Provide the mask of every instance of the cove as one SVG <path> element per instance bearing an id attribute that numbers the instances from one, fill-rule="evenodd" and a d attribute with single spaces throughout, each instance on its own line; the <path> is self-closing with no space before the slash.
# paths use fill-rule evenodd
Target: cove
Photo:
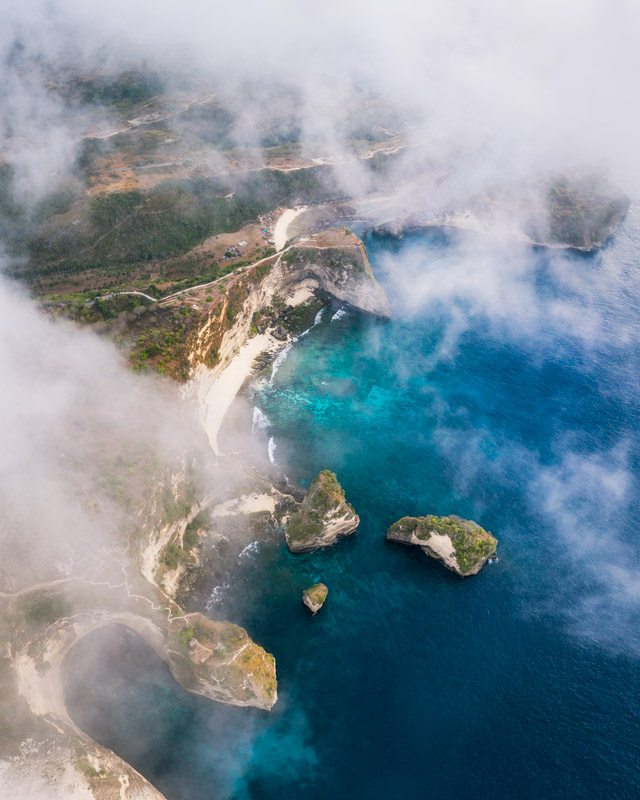
<path id="1" fill-rule="evenodd" d="M 327 551 L 293 556 L 280 540 L 259 542 L 211 607 L 212 616 L 240 623 L 277 658 L 280 700 L 271 715 L 224 707 L 181 693 L 162 673 L 156 657 L 115 660 L 99 681 L 74 679 L 75 700 L 114 720 L 95 737 L 130 761 L 170 798 L 464 798 L 635 798 L 639 791 L 640 703 L 637 690 L 640 616 L 630 586 L 640 564 L 639 526 L 640 283 L 635 259 L 640 247 L 637 220 L 630 217 L 613 244 L 591 257 L 529 249 L 486 250 L 477 239 L 425 232 L 398 238 L 364 237 L 374 270 L 389 296 L 395 317 L 386 323 L 334 306 L 289 352 L 270 384 L 257 384 L 252 401 L 265 417 L 264 446 L 272 439 L 277 468 L 305 486 L 324 467 L 335 471 L 362 520 L 358 533 Z M 384 542 L 385 531 L 399 516 L 452 512 L 476 521 L 499 538 L 499 561 L 473 578 L 459 579 L 421 553 Z M 329 588 L 328 604 L 313 619 L 299 601 L 303 588 L 321 579 Z"/>

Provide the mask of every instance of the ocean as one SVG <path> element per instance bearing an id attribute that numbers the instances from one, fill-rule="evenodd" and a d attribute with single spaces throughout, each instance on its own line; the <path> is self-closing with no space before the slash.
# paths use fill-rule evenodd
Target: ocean
<path id="1" fill-rule="evenodd" d="M 399 239 L 366 233 L 364 239 L 375 273 L 390 298 L 393 320 L 377 320 L 335 303 L 289 351 L 270 380 L 257 383 L 251 401 L 259 410 L 258 440 L 284 475 L 306 486 L 323 467 L 334 470 L 362 520 L 358 532 L 325 551 L 293 556 L 281 539 L 266 539 L 240 558 L 232 581 L 211 606 L 211 616 L 236 622 L 276 657 L 280 697 L 272 713 L 226 707 L 186 694 L 142 641 L 118 628 L 108 632 L 112 657 L 101 676 L 74 673 L 69 709 L 79 725 L 132 763 L 172 800 L 211 800 L 215 798 L 431 799 L 636 798 L 640 795 L 640 538 L 638 410 L 640 406 L 640 222 L 631 213 L 612 243 L 591 255 L 499 244 L 468 234 L 421 231 Z M 401 516 L 453 513 L 476 521 L 499 538 L 498 562 L 463 580 L 418 550 L 385 542 L 386 528 Z M 301 590 L 319 579 L 330 588 L 327 603 L 315 618 L 302 607 Z"/>

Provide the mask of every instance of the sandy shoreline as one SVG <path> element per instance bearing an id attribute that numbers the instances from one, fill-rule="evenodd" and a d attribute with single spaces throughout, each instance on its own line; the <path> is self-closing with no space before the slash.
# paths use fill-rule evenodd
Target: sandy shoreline
<path id="1" fill-rule="evenodd" d="M 201 420 L 215 455 L 221 455 L 218 445 L 218 435 L 224 418 L 232 403 L 247 377 L 251 374 L 252 365 L 256 357 L 265 350 L 276 350 L 281 349 L 283 343 L 275 339 L 269 334 L 260 334 L 247 340 L 227 366 L 215 380 L 209 389 L 204 400 Z"/>
<path id="2" fill-rule="evenodd" d="M 245 342 L 235 356 L 216 378 L 210 386 L 200 405 L 200 419 L 215 455 L 221 455 L 218 445 L 218 437 L 226 414 L 245 381 L 250 376 L 253 364 L 257 356 L 264 351 L 269 351 L 275 354 L 284 348 L 289 342 L 275 339 L 271 334 L 265 333 L 252 337 Z M 285 298 L 287 303 L 294 306 L 304 303 L 314 295 L 311 287 L 301 286 Z"/>
<path id="3" fill-rule="evenodd" d="M 298 209 L 285 209 L 278 219 L 274 228 L 274 243 L 276 251 L 278 252 L 283 249 L 287 241 L 287 230 L 290 223 L 307 208 L 305 206 Z"/>
<path id="4" fill-rule="evenodd" d="M 295 306 L 299 305 L 308 300 L 313 296 L 312 288 L 303 286 L 299 288 L 285 298 L 285 302 L 290 305 Z"/>
<path id="5" fill-rule="evenodd" d="M 267 511 L 271 513 L 275 512 L 275 499 L 273 495 L 265 493 L 255 493 L 226 501 L 214 507 L 212 513 L 212 517 L 234 516 L 240 514 L 250 514 L 258 512 Z"/>

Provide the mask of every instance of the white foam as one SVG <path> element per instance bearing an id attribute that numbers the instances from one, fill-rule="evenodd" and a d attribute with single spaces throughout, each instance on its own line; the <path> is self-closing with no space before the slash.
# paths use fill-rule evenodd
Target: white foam
<path id="1" fill-rule="evenodd" d="M 213 606 L 219 604 L 223 601 L 230 586 L 230 582 L 227 576 L 223 583 L 215 587 L 214 587 L 206 604 L 206 610 L 210 611 Z"/>
<path id="2" fill-rule="evenodd" d="M 266 414 L 259 408 L 256 405 L 253 410 L 252 429 L 252 437 L 257 427 L 258 431 L 264 431 L 270 425 L 270 421 Z"/>
<path id="3" fill-rule="evenodd" d="M 275 456 L 276 444 L 274 438 L 270 437 L 268 444 L 268 454 L 271 465 L 276 465 Z"/>
<path id="4" fill-rule="evenodd" d="M 274 361 L 272 365 L 272 373 L 270 378 L 269 383 L 272 383 L 277 372 L 279 368 L 286 359 L 291 349 L 291 342 L 285 346 L 285 347 L 278 355 Z"/>
<path id="5" fill-rule="evenodd" d="M 244 558 L 248 558 L 253 560 L 254 556 L 259 552 L 259 541 L 257 540 L 252 542 L 243 549 L 238 556 L 239 560 Z"/>
<path id="6" fill-rule="evenodd" d="M 346 307 L 342 307 L 332 316 L 331 321 L 336 321 L 340 319 L 345 316 L 347 312 L 345 308 Z"/>

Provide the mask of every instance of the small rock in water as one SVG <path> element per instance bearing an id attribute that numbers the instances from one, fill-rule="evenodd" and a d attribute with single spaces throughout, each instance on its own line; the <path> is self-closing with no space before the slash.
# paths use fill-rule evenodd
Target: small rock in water
<path id="1" fill-rule="evenodd" d="M 302 599 L 305 606 L 315 615 L 320 609 L 326 601 L 328 594 L 328 589 L 326 585 L 322 583 L 317 583 L 304 591 Z"/>

